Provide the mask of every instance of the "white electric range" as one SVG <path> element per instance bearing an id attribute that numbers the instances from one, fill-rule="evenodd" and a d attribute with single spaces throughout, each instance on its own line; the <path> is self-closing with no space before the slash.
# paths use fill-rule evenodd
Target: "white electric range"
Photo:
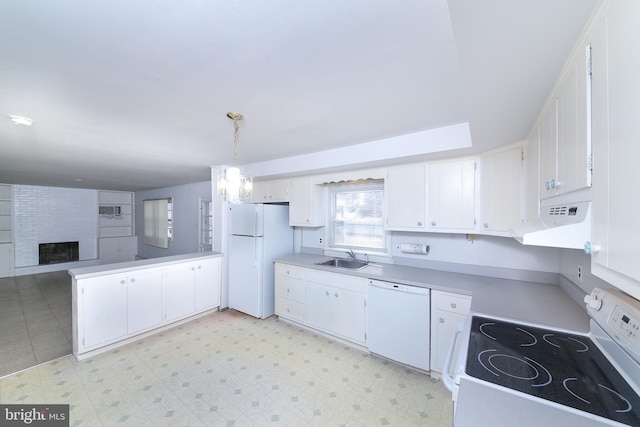
<path id="1" fill-rule="evenodd" d="M 584 299 L 591 319 L 589 333 L 585 335 L 492 317 L 469 315 L 464 325 L 456 332 L 464 334 L 453 378 L 444 374 L 443 380 L 454 396 L 454 427 L 481 426 L 556 427 L 575 426 L 640 426 L 640 302 L 619 291 L 611 289 L 596 289 Z M 448 373 L 454 348 L 450 352 L 444 371 Z"/>

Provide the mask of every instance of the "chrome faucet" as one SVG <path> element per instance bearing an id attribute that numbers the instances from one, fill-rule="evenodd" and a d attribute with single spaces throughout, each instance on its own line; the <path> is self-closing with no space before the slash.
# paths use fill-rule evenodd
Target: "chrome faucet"
<path id="1" fill-rule="evenodd" d="M 354 260 L 356 259 L 355 252 L 354 254 L 353 250 L 347 250 L 346 252 L 349 256 L 351 258 Z"/>

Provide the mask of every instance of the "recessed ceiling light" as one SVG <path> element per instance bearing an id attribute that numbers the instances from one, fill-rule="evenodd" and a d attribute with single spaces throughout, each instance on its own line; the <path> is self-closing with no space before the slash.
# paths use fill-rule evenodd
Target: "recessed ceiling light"
<path id="1" fill-rule="evenodd" d="M 13 124 L 20 125 L 31 126 L 33 122 L 33 120 L 29 118 L 20 116 L 10 115 L 10 119 L 15 123 Z"/>

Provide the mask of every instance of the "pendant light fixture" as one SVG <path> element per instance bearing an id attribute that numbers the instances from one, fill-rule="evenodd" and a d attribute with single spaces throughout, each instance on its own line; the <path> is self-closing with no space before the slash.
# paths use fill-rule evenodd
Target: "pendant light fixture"
<path id="1" fill-rule="evenodd" d="M 238 146 L 239 134 L 239 127 L 238 122 L 244 118 L 241 113 L 233 112 L 228 112 L 227 117 L 233 121 L 234 127 L 234 155 L 233 166 L 219 171 L 218 176 L 218 191 L 220 200 L 236 204 L 252 202 L 252 177 L 242 174 L 237 165 Z"/>

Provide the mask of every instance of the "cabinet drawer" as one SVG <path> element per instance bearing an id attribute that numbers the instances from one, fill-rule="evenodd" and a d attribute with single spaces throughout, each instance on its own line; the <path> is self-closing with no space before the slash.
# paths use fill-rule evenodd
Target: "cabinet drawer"
<path id="1" fill-rule="evenodd" d="M 305 307 L 303 303 L 298 302 L 277 296 L 276 295 L 275 302 L 275 312 L 278 316 L 302 322 L 304 321 L 304 313 Z"/>
<path id="2" fill-rule="evenodd" d="M 336 274 L 312 270 L 307 273 L 307 281 L 320 284 L 352 291 L 360 293 L 364 293 L 367 281 L 367 279 L 351 276 L 344 274 Z"/>
<path id="3" fill-rule="evenodd" d="M 436 309 L 465 315 L 470 313 L 471 297 L 463 295 L 450 293 L 446 292 L 436 291 L 432 295 L 434 300 Z"/>
<path id="4" fill-rule="evenodd" d="M 286 264 L 275 264 L 275 274 L 287 277 L 291 277 L 300 279 L 304 279 L 306 269 L 297 268 Z"/>
<path id="5" fill-rule="evenodd" d="M 305 287 L 304 282 L 298 279 L 284 276 L 279 276 L 276 278 L 275 289 L 275 296 L 283 298 L 293 300 L 293 301 L 304 302 L 305 298 Z"/>

